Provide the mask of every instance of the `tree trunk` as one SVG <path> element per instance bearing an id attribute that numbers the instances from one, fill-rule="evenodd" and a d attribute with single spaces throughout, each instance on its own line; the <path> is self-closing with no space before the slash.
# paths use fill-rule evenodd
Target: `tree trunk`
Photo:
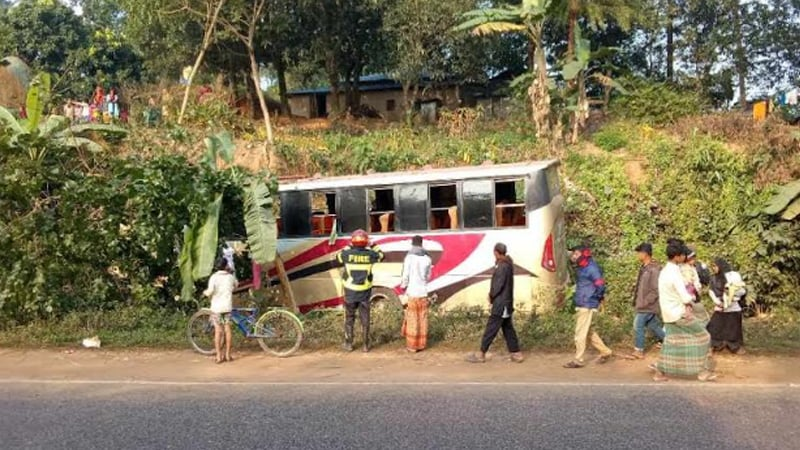
<path id="1" fill-rule="evenodd" d="M 335 55 L 332 50 L 327 50 L 326 55 L 325 67 L 330 86 L 330 91 L 331 99 L 330 106 L 331 112 L 335 115 L 341 112 L 341 104 L 339 96 L 340 91 L 339 86 L 339 78 L 338 67 Z"/>
<path id="2" fill-rule="evenodd" d="M 249 69 L 242 73 L 245 89 L 246 98 L 247 104 L 247 113 L 250 120 L 255 120 L 255 112 L 256 100 L 254 94 L 254 90 L 252 84 L 252 80 Z"/>
<path id="3" fill-rule="evenodd" d="M 589 112 L 589 107 L 585 87 L 585 75 L 583 70 L 578 76 L 576 81 L 577 81 L 578 96 L 577 109 L 573 115 L 572 134 L 569 142 L 573 144 L 577 143 L 581 132 L 585 127 Z"/>
<path id="4" fill-rule="evenodd" d="M 576 41 L 575 40 L 575 31 L 577 24 L 580 11 L 580 0 L 569 0 L 568 11 L 568 27 L 567 34 L 568 32 L 567 52 L 566 56 L 568 60 L 573 58 L 575 54 Z"/>
<path id="5" fill-rule="evenodd" d="M 673 0 L 667 0 L 667 6 L 666 43 L 666 67 L 666 75 L 667 81 L 672 82 L 674 78 L 674 50 L 675 52 L 674 43 L 674 21 Z"/>
<path id="6" fill-rule="evenodd" d="M 259 66 L 255 54 L 255 50 L 254 46 L 256 27 L 260 18 L 266 0 L 254 0 L 253 8 L 253 12 L 248 25 L 248 32 L 247 36 L 240 36 L 247 50 L 250 63 L 251 76 L 255 89 L 263 117 L 266 134 L 266 141 L 264 147 L 264 155 L 267 159 L 267 166 L 274 171 L 277 160 L 275 153 L 273 134 L 268 106 L 261 85 L 261 80 Z"/>
<path id="7" fill-rule="evenodd" d="M 535 72 L 536 76 L 529 90 L 529 96 L 531 100 L 533 121 L 536 128 L 536 132 L 537 138 L 545 140 L 552 138 L 550 97 L 549 93 L 546 60 L 544 49 L 542 43 L 542 24 L 536 24 L 531 27 L 530 34 L 534 49 Z"/>
<path id="8" fill-rule="evenodd" d="M 285 63 L 280 53 L 276 59 L 275 65 L 278 81 L 278 86 L 281 105 L 281 113 L 287 117 L 291 116 L 291 109 L 287 93 L 286 72 Z"/>
<path id="9" fill-rule="evenodd" d="M 748 68 L 748 64 L 746 50 L 743 43 L 741 10 L 738 0 L 733 0 L 731 3 L 731 10 L 733 14 L 733 29 L 735 44 L 735 63 L 738 79 L 738 86 L 739 104 L 743 111 L 747 106 L 747 94 L 746 85 Z"/>
<path id="10" fill-rule="evenodd" d="M 188 79 L 177 121 L 178 124 L 181 124 L 187 107 L 193 81 L 196 74 L 204 58 L 206 52 L 213 40 L 214 34 L 220 11 L 226 0 L 219 0 L 210 16 L 207 16 L 205 21 L 203 38 L 200 50 L 196 58 Z"/>

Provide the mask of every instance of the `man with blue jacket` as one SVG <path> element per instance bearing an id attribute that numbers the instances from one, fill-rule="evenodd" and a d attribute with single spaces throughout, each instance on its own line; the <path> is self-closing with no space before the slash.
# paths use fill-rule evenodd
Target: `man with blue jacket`
<path id="1" fill-rule="evenodd" d="M 586 247 L 579 247 L 572 250 L 570 257 L 571 261 L 576 265 L 576 291 L 574 297 L 574 301 L 576 309 L 576 320 L 575 335 L 576 353 L 575 358 L 563 367 L 568 368 L 580 368 L 585 366 L 584 356 L 587 342 L 589 339 L 592 345 L 600 354 L 598 363 L 604 363 L 612 357 L 612 350 L 607 347 L 599 335 L 593 330 L 592 323 L 600 305 L 604 299 L 606 288 L 605 281 L 601 270 L 591 255 L 591 250 Z"/>

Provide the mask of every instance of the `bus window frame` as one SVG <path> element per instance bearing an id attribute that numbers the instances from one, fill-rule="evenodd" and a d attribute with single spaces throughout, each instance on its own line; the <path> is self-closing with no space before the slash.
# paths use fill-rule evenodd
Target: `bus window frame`
<path id="1" fill-rule="evenodd" d="M 462 196 L 461 186 L 464 180 L 453 180 L 445 182 L 427 182 L 427 193 L 428 199 L 427 204 L 426 215 L 428 219 L 428 232 L 443 232 L 457 230 L 463 230 L 463 219 Z M 455 189 L 455 204 L 447 207 L 441 207 L 433 208 L 431 191 L 433 188 L 444 187 L 448 187 L 452 185 Z M 457 215 L 458 227 L 454 228 L 431 228 L 432 224 L 431 218 L 433 217 L 433 212 L 448 212 L 454 205 L 457 209 Z"/>
<path id="2" fill-rule="evenodd" d="M 398 202 L 398 189 L 400 185 L 376 185 L 365 188 L 366 202 L 366 213 L 368 232 L 371 234 L 388 234 L 397 232 Z M 392 196 L 393 210 L 370 211 L 371 205 L 370 192 L 376 192 L 378 191 L 392 191 Z M 372 231 L 371 228 L 373 215 L 379 217 L 390 212 L 393 216 L 393 227 L 385 233 L 381 231 Z"/>
<path id="3" fill-rule="evenodd" d="M 302 238 L 311 237 L 312 235 L 311 217 L 313 212 L 311 193 L 311 191 L 302 190 L 304 191 L 288 191 L 280 193 L 280 217 L 282 224 L 283 233 L 278 236 L 281 238 Z M 295 197 L 305 196 L 307 209 L 308 213 L 304 220 L 299 217 L 296 219 L 296 223 L 306 223 L 308 230 L 300 230 L 300 233 L 288 233 L 287 230 L 288 230 L 286 217 L 291 216 L 292 215 L 285 214 L 284 208 L 288 205 L 296 205 L 296 201 L 283 201 L 287 197 Z M 287 223 L 295 223 L 291 221 Z M 298 229 L 296 226 L 294 229 Z M 305 234 L 301 232 L 305 231 Z"/>
<path id="4" fill-rule="evenodd" d="M 495 209 L 495 200 L 496 196 L 495 179 L 490 177 L 485 178 L 477 178 L 466 180 L 462 180 L 460 183 L 460 191 L 459 200 L 460 204 L 459 208 L 460 212 L 460 229 L 467 230 L 484 230 L 496 228 Z M 489 226 L 472 227 L 468 227 L 466 223 L 466 209 L 464 205 L 464 183 L 468 182 L 475 182 L 488 183 L 491 189 L 490 196 L 490 208 L 488 212 L 490 222 Z"/>
<path id="5" fill-rule="evenodd" d="M 493 228 L 496 229 L 523 229 L 528 227 L 528 219 L 530 210 L 527 203 L 528 185 L 530 181 L 530 175 L 524 175 L 521 177 L 510 177 L 492 178 L 494 211 L 493 218 L 494 223 Z M 497 202 L 497 183 L 515 183 L 515 195 L 517 194 L 516 189 L 516 182 L 521 181 L 523 182 L 522 189 L 523 201 L 520 203 L 511 203 L 500 205 Z M 526 222 L 522 225 L 517 225 L 499 226 L 497 223 L 497 218 L 496 214 L 497 208 L 503 209 L 520 208 L 520 206 L 523 210 L 523 216 Z"/>
<path id="6" fill-rule="evenodd" d="M 341 188 L 336 190 L 336 204 L 338 213 L 336 223 L 336 233 L 351 233 L 359 229 L 367 230 L 369 223 L 369 200 L 367 192 L 369 188 L 363 187 L 349 188 Z M 359 191 L 360 189 L 364 203 L 363 214 L 363 223 L 351 230 L 345 230 L 344 225 L 348 222 L 345 218 L 342 199 L 343 200 L 346 192 Z M 356 193 L 353 197 L 357 199 L 360 196 Z"/>
<path id="7" fill-rule="evenodd" d="M 428 212 L 430 207 L 429 183 L 408 183 L 406 184 L 399 184 L 395 186 L 395 197 L 396 201 L 395 210 L 395 233 L 426 232 L 430 231 L 430 220 Z M 424 209 L 424 213 L 416 216 L 424 218 L 424 226 L 420 228 L 405 228 L 404 217 L 403 197 L 399 193 L 405 188 L 415 188 L 423 190 L 425 196 Z"/>

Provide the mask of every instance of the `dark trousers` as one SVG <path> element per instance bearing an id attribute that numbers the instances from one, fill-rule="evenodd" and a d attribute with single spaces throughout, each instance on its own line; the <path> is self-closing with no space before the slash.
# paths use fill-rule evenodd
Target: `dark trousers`
<path id="1" fill-rule="evenodd" d="M 356 312 L 358 309 L 362 331 L 362 338 L 365 346 L 369 346 L 370 314 L 370 301 L 370 299 L 353 302 L 345 302 L 345 310 L 346 314 L 345 323 L 345 342 L 352 345 L 354 336 L 354 327 Z"/>
<path id="2" fill-rule="evenodd" d="M 489 318 L 481 344 L 481 352 L 486 353 L 501 328 L 503 333 L 509 352 L 515 353 L 520 351 L 519 347 L 518 338 L 512 322 L 512 317 L 502 318 L 501 316 L 491 315 Z"/>

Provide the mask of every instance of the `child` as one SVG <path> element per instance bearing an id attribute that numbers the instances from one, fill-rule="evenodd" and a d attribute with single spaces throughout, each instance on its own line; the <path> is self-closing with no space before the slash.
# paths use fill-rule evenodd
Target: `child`
<path id="1" fill-rule="evenodd" d="M 236 279 L 229 269 L 228 262 L 223 258 L 216 260 L 215 267 L 216 272 L 209 278 L 208 288 L 203 292 L 204 296 L 211 297 L 211 301 L 212 321 L 215 327 L 214 342 L 216 353 L 216 363 L 219 364 L 225 361 L 233 361 L 230 354 L 232 335 L 230 321 L 231 321 L 232 299 L 232 295 L 237 283 Z M 221 358 L 221 342 L 223 327 L 225 335 L 225 357 Z"/>

